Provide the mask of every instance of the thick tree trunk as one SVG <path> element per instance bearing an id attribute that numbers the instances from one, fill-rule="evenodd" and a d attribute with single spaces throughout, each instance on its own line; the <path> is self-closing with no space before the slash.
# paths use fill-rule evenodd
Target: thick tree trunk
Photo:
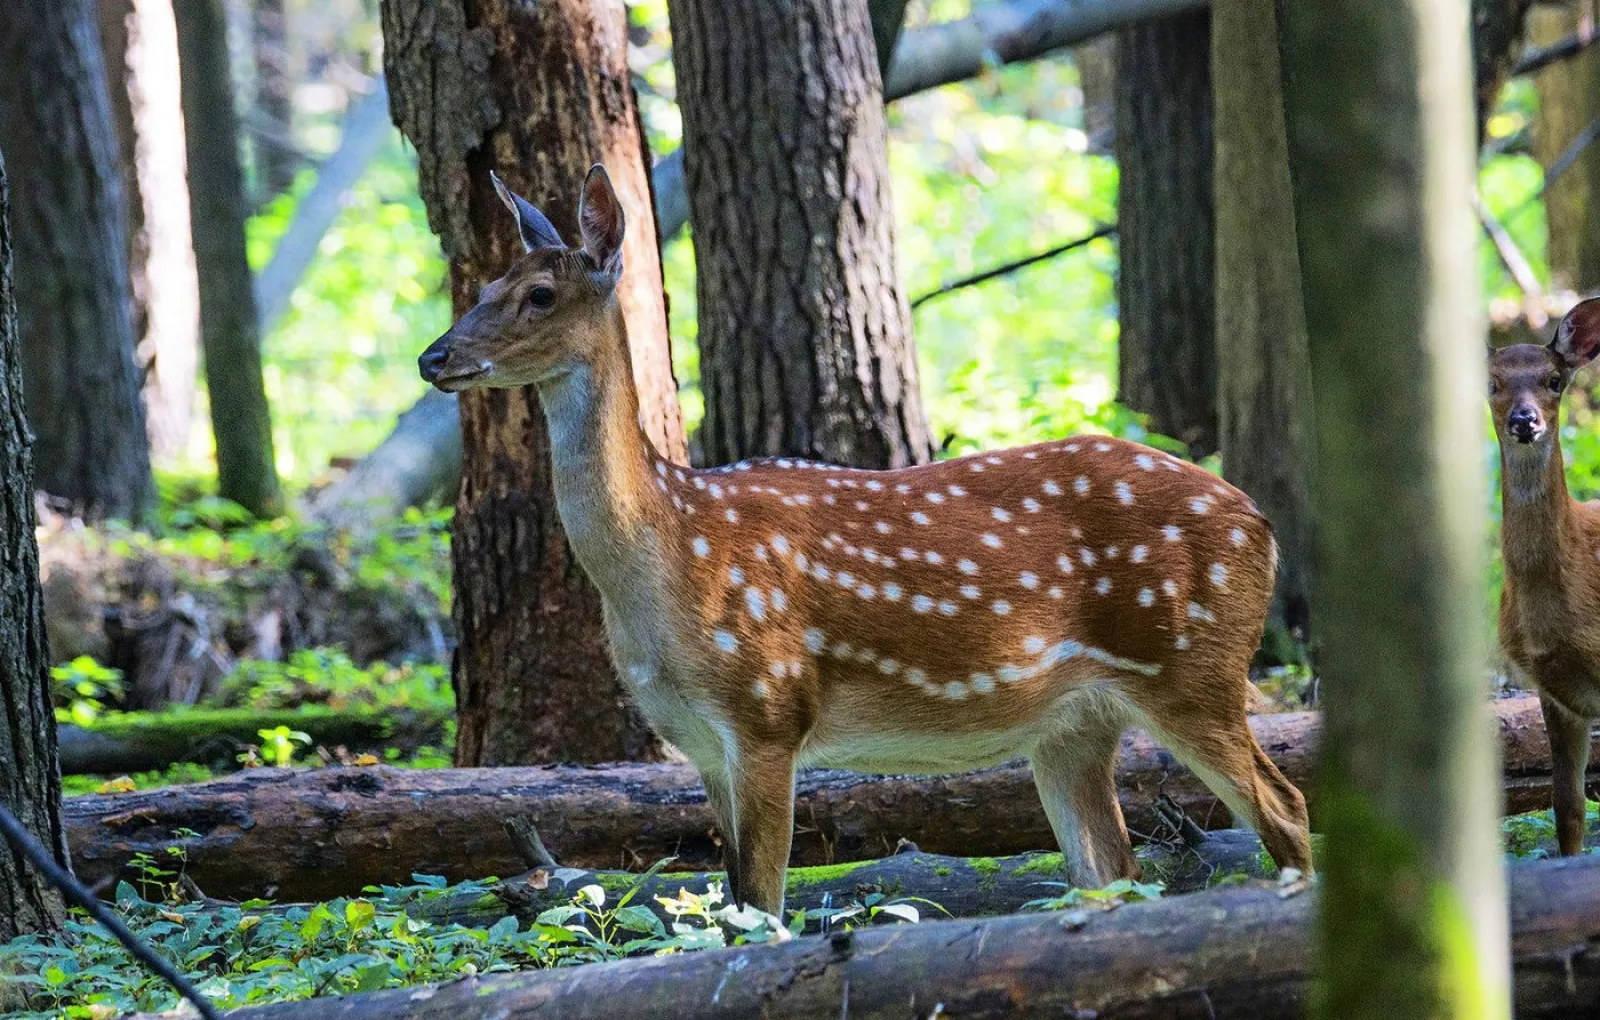
<path id="1" fill-rule="evenodd" d="M 0 801 L 64 863 L 68 860 L 58 767 L 35 529 L 33 474 L 29 432 L 22 402 L 23 383 L 12 274 L 6 167 L 0 160 L 0 722 Z M 61 896 L 14 849 L 0 839 L 0 944 L 23 933 L 55 929 L 65 919 Z M 8 998 L 0 992 L 0 1008 Z"/>
<path id="2" fill-rule="evenodd" d="M 101 33 L 121 158 L 122 181 L 128 196 L 129 264 L 136 349 L 144 380 L 143 393 L 151 452 L 157 459 L 181 456 L 186 450 L 191 427 L 199 354 L 199 301 L 187 189 L 171 185 L 186 178 L 187 162 L 181 105 L 176 32 L 171 0 L 100 0 Z"/>
<path id="3" fill-rule="evenodd" d="M 245 249 L 246 206 L 240 162 L 238 120 L 233 101 L 224 0 L 175 0 L 186 134 L 194 250 L 198 260 L 202 341 L 217 461 L 219 494 L 261 517 L 281 510 L 269 409 L 263 382 L 259 335 L 252 280 Z"/>
<path id="4" fill-rule="evenodd" d="M 1212 74 L 1215 116 L 1215 342 L 1217 367 L 1219 443 L 1225 477 L 1253 497 L 1273 526 L 1279 549 L 1279 569 L 1265 643 L 1269 659 L 1294 662 L 1310 636 L 1311 478 L 1314 462 L 1314 431 L 1307 345 L 1281 89 L 1274 0 L 1215 0 L 1212 6 Z"/>
<path id="5" fill-rule="evenodd" d="M 707 408 L 701 443 L 710 464 L 763 455 L 788 455 L 866 467 L 902 466 L 929 460 L 932 450 L 918 386 L 909 310 L 896 272 L 883 93 L 865 0 L 738 1 L 676 0 L 670 4 L 691 216 L 695 233 L 701 382 Z"/>
<path id="6" fill-rule="evenodd" d="M 1100 911 L 1030 913 L 989 919 L 934 921 L 799 938 L 783 944 L 659 956 L 575 968 L 534 971 L 241 1010 L 239 1020 L 387 1020 L 400 1014 L 420 1020 L 462 1020 L 491 1016 L 513 1020 L 551 1016 L 580 1020 L 620 1017 L 734 1020 L 781 1017 L 797 1020 L 901 1020 L 908 1017 L 1096 1018 L 1100 1020 L 1299 1020 L 1312 993 L 1312 919 L 1318 893 L 1258 886 L 1223 889 Z M 1600 860 L 1538 861 L 1512 867 L 1514 938 L 1511 948 L 1520 1019 L 1591 1018 L 1600 1006 L 1600 957 L 1589 944 L 1600 923 Z M 1393 1012 L 1388 1017 L 1428 1015 Z"/>
<path id="7" fill-rule="evenodd" d="M 1552 286 L 1559 290 L 1585 291 L 1600 283 L 1600 218 L 1590 212 L 1600 208 L 1600 145 L 1590 144 L 1579 152 L 1574 163 L 1550 183 L 1544 197 L 1548 227 L 1548 263 Z M 1539 95 L 1539 111 L 1531 133 L 1532 153 L 1543 167 L 1552 168 L 1600 116 L 1600 49 L 1592 49 L 1547 67 L 1534 76 Z M 1590 5 L 1573 6 L 1540 4 L 1528 15 L 1528 34 L 1533 45 L 1550 45 L 1576 32 L 1581 18 L 1594 16 Z"/>
<path id="8" fill-rule="evenodd" d="M 1509 1016 L 1504 893 L 1490 790 L 1497 764 L 1483 713 L 1483 663 L 1488 661 L 1484 550 L 1486 489 L 1482 444 L 1483 358 L 1473 338 L 1484 336 L 1470 205 L 1476 159 L 1466 7 L 1423 0 L 1375 4 L 1365 0 L 1328 0 L 1318 4 L 1286 3 L 1282 15 L 1286 110 L 1319 442 L 1319 471 L 1312 485 L 1318 525 L 1316 600 L 1327 728 L 1320 780 L 1325 869 L 1318 945 L 1323 979 L 1317 1015 L 1340 1020 L 1403 1016 L 1492 1018 Z"/>
<path id="9" fill-rule="evenodd" d="M 258 731 L 282 726 L 308 734 L 312 741 L 299 757 L 315 761 L 314 748 L 343 748 L 353 753 L 380 752 L 391 747 L 406 753 L 424 745 L 439 747 L 443 743 L 447 713 L 440 711 L 335 711 L 323 708 L 303 707 L 285 710 L 230 709 L 189 711 L 104 719 L 89 727 L 64 724 L 57 728 L 60 767 L 63 774 L 115 775 L 163 768 L 178 762 L 192 762 L 227 770 L 238 769 L 237 755 L 246 747 L 263 743 Z"/>
<path id="10" fill-rule="evenodd" d="M 11 0 L 0 6 L 0 147 L 10 160 L 18 316 L 29 421 L 36 435 L 37 485 L 90 517 L 139 518 L 149 504 L 153 488 L 134 351 L 126 244 L 126 197 L 119 178 L 106 79 L 92 0 Z"/>
<path id="11" fill-rule="evenodd" d="M 256 0 L 252 5 L 252 34 L 255 80 L 255 106 L 264 128 L 254 135 L 255 168 L 257 176 L 257 205 L 263 204 L 292 187 L 300 156 L 293 147 L 293 107 L 290 38 L 285 0 Z"/>
<path id="12" fill-rule="evenodd" d="M 1524 50 L 1526 24 L 1535 0 L 1471 0 L 1476 119 L 1479 145 L 1484 141 L 1486 123 L 1515 64 Z"/>
<path id="13" fill-rule="evenodd" d="M 666 337 L 666 317 L 643 138 L 626 62 L 626 14 L 620 0 L 553 0 L 533 6 L 504 0 L 384 0 L 385 67 L 396 122 L 417 149 L 421 192 L 451 265 L 453 303 L 458 314 L 521 252 L 514 224 L 491 188 L 490 169 L 546 212 L 569 243 L 577 240 L 576 197 L 590 164 L 604 161 L 627 211 L 626 272 L 619 293 L 630 335 L 645 430 L 662 454 L 682 463 L 684 444 Z M 459 397 L 465 458 L 452 547 L 458 648 L 454 668 L 459 720 L 456 760 L 463 765 L 651 758 L 660 745 L 625 699 L 608 659 L 597 595 L 566 544 L 554 502 L 546 423 L 532 389 L 473 391 Z"/>
<path id="14" fill-rule="evenodd" d="M 1199 11 L 1124 28 L 1118 36 L 1115 147 L 1119 169 L 1119 242 L 1121 267 L 1117 283 L 1120 311 L 1119 400 L 1149 415 L 1151 430 L 1181 440 L 1196 457 L 1217 450 L 1213 171 L 1213 107 L 1209 63 L 1209 11 Z"/>
<path id="15" fill-rule="evenodd" d="M 619 765 L 602 768 L 558 767 L 481 770 L 328 769 L 297 773 L 259 769 L 193 786 L 68 799 L 70 838 L 79 872 L 97 882 L 111 881 L 137 850 L 163 856 L 166 846 L 184 846 L 191 875 L 212 895 L 251 896 L 272 888 L 288 898 L 314 899 L 352 893 L 369 884 L 404 882 L 412 872 L 443 874 L 455 879 L 514 874 L 526 865 L 500 827 L 511 814 L 528 814 L 562 863 L 585 868 L 637 868 L 674 855 L 678 867 L 715 870 L 720 860 L 713 817 L 694 769 L 677 765 Z M 891 853 L 903 837 L 929 852 L 965 856 L 1021 853 L 1055 846 L 1028 768 L 1014 764 L 948 777 L 875 777 L 839 771 L 810 771 L 800 777 L 793 865 L 810 865 L 875 858 Z M 1230 813 L 1201 782 L 1143 737 L 1130 735 L 1124 742 L 1118 775 L 1121 805 L 1130 829 L 1142 834 L 1161 831 L 1155 801 L 1163 792 L 1207 830 L 1231 825 Z M 1497 703 L 1506 770 L 1501 783 L 1508 813 L 1549 808 L 1550 753 L 1534 698 Z M 1319 720 L 1313 712 L 1254 718 L 1255 736 L 1287 779 L 1307 792 L 1318 817 L 1313 756 Z M 183 841 L 173 835 L 184 827 L 199 835 Z"/>

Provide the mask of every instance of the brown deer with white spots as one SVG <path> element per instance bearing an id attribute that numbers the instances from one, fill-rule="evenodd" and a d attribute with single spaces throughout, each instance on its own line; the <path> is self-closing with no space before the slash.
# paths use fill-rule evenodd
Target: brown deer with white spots
<path id="1" fill-rule="evenodd" d="M 1552 752 L 1553 804 L 1560 852 L 1567 856 L 1581 851 L 1585 828 L 1585 774 L 1589 757 L 1591 720 L 1600 718 L 1600 553 L 1600 504 L 1576 502 L 1567 492 L 1560 438 L 1560 400 L 1574 373 L 1600 352 L 1600 298 L 1579 303 L 1563 318 L 1550 345 L 1516 344 L 1489 353 L 1490 403 L 1501 452 L 1503 590 L 1499 624 L 1500 643 L 1511 664 L 1537 686 Z"/>
<path id="2" fill-rule="evenodd" d="M 606 174 L 598 165 L 587 178 L 580 205 L 581 248 L 568 248 L 545 216 L 495 181 L 528 250 L 418 362 L 423 378 L 444 390 L 536 384 L 548 419 L 559 512 L 575 553 L 601 593 L 614 660 L 652 724 L 696 764 L 724 834 L 731 892 L 737 901 L 779 911 L 792 835 L 794 771 L 804 763 L 880 772 L 952 773 L 1026 754 L 1073 883 L 1091 887 L 1138 874 L 1116 796 L 1113 761 L 1124 728 L 1142 725 L 1192 768 L 1261 838 L 1280 866 L 1311 870 L 1305 801 L 1254 741 L 1245 716 L 1253 693 L 1246 670 L 1261 637 L 1277 556 L 1270 527 L 1246 496 L 1200 468 L 1127 441 L 1089 436 L 890 471 L 855 470 L 780 458 L 697 471 L 661 459 L 641 431 L 623 317 L 614 298 L 625 222 Z"/>

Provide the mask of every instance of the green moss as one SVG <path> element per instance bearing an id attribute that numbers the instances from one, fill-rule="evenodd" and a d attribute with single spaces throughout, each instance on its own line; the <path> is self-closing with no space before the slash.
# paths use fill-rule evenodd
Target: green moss
<path id="1" fill-rule="evenodd" d="M 1036 873 L 1059 874 L 1064 868 L 1064 855 L 1058 852 L 1029 855 L 1024 862 L 1014 869 L 1013 874 L 1018 875 Z"/>
<path id="2" fill-rule="evenodd" d="M 951 874 L 952 870 L 947 865 L 937 865 L 934 870 L 935 875 L 943 877 Z"/>
<path id="3" fill-rule="evenodd" d="M 994 858 L 990 857 L 970 858 L 970 865 L 979 875 L 979 889 L 990 890 L 996 888 L 998 884 L 998 877 L 1002 870 L 1001 864 Z"/>
<path id="4" fill-rule="evenodd" d="M 861 861 L 792 869 L 787 873 L 786 890 L 793 891 L 842 879 L 856 871 L 873 863 L 869 861 Z"/>

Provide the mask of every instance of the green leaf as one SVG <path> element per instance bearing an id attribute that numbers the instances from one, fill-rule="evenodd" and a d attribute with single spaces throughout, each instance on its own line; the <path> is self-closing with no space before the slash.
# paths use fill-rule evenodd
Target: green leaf
<path id="1" fill-rule="evenodd" d="M 308 944 L 314 942 L 321 932 L 328 921 L 333 919 L 333 915 L 325 904 L 318 904 L 301 925 L 300 930 L 301 939 Z"/>
<path id="2" fill-rule="evenodd" d="M 345 910 L 345 919 L 350 928 L 357 931 L 365 930 L 374 924 L 376 913 L 374 905 L 370 902 L 363 899 L 348 901 Z"/>
<path id="3" fill-rule="evenodd" d="M 361 968 L 357 971 L 356 982 L 353 991 L 359 993 L 379 990 L 387 985 L 391 971 L 390 963 L 380 962 Z"/>
<path id="4" fill-rule="evenodd" d="M 497 921 L 490 929 L 488 933 L 491 939 L 503 939 L 518 933 L 518 919 L 513 915 L 509 915 Z"/>

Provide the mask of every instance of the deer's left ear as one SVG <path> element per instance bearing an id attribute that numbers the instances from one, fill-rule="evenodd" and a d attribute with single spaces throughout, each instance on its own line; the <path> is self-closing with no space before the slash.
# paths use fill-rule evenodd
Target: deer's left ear
<path id="1" fill-rule="evenodd" d="M 602 164 L 595 164 L 590 170 L 585 181 L 579 212 L 579 219 L 584 249 L 603 273 L 614 283 L 620 276 L 622 269 L 622 251 L 625 229 L 625 219 L 621 204 Z"/>
<path id="2" fill-rule="evenodd" d="M 1560 323 L 1549 348 L 1565 362 L 1569 370 L 1574 370 L 1594 359 L 1600 351 L 1600 298 L 1593 298 L 1581 302 L 1569 311 Z"/>

